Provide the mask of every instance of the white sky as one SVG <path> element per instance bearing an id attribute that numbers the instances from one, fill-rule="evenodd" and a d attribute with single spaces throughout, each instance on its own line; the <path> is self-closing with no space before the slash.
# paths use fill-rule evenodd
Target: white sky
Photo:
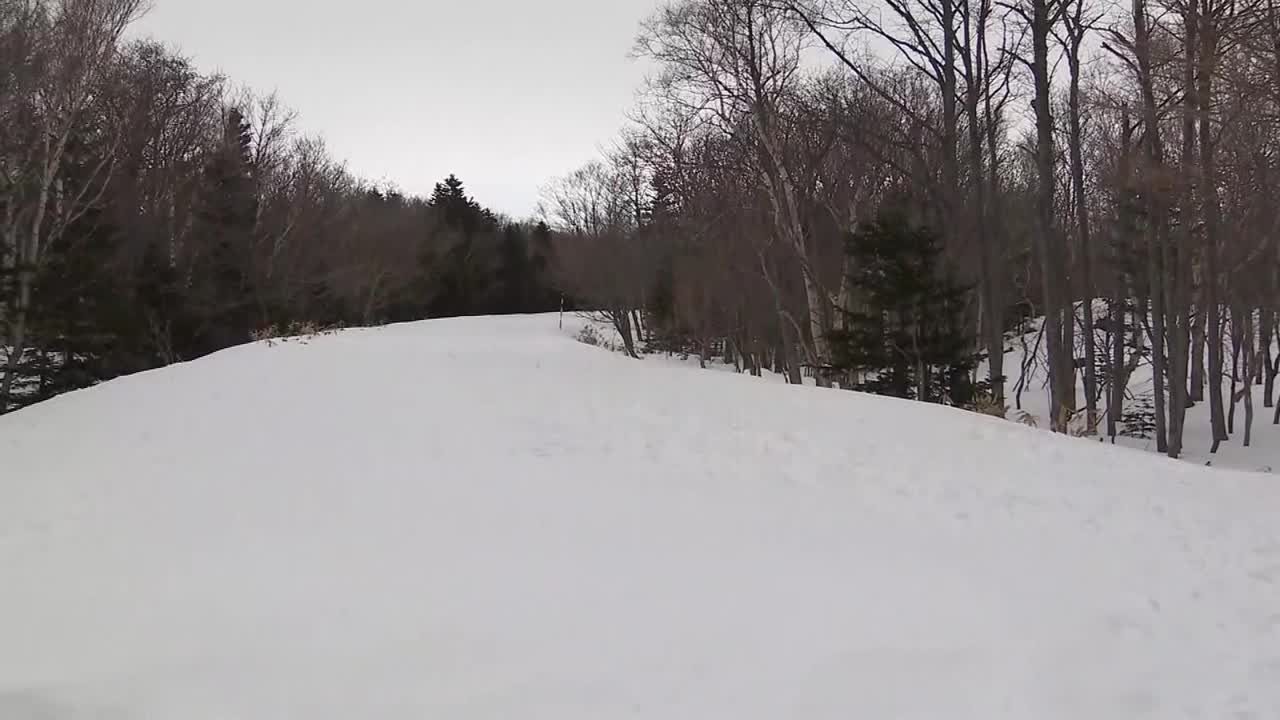
<path id="1" fill-rule="evenodd" d="M 595 157 L 623 125 L 645 73 L 643 62 L 628 58 L 639 23 L 659 0 L 357 0 L 152 0 L 154 5 L 135 31 L 176 47 L 206 71 L 222 71 L 234 82 L 264 92 L 278 90 L 283 101 L 297 110 L 302 130 L 323 135 L 335 157 L 347 160 L 354 173 L 373 180 L 394 182 L 408 193 L 425 194 L 448 173 L 456 173 L 481 204 L 520 218 L 532 214 L 541 185 Z"/>

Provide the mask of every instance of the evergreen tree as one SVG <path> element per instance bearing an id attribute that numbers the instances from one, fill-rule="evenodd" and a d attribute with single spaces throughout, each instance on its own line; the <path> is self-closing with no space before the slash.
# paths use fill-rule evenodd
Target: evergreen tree
<path id="1" fill-rule="evenodd" d="M 863 225 L 847 239 L 847 249 L 853 270 L 849 278 L 861 309 L 848 313 L 844 331 L 832 333 L 833 362 L 830 370 L 855 376 L 858 389 L 884 395 L 964 406 L 972 403 L 976 389 L 970 377 L 979 358 L 965 329 L 964 301 L 969 289 L 957 283 L 940 264 L 941 245 L 939 236 L 927 227 L 912 224 L 904 213 L 884 210 L 871 222 Z"/>
<path id="2" fill-rule="evenodd" d="M 532 284 L 532 265 L 529 254 L 528 242 L 523 229 L 518 224 L 510 223 L 504 227 L 501 240 L 498 276 L 500 287 L 500 298 L 497 311 L 504 314 L 524 313 L 530 310 L 530 288 Z"/>
<path id="3" fill-rule="evenodd" d="M 533 228 L 530 234 L 530 247 L 531 305 L 530 312 L 549 312 L 560 308 L 562 300 L 567 309 L 576 307 L 572 298 L 565 297 L 557 287 L 552 276 L 553 259 L 553 238 L 551 229 L 546 223 L 540 221 Z"/>
<path id="4" fill-rule="evenodd" d="M 203 246 L 209 248 L 209 256 L 203 259 L 202 284 L 193 289 L 194 310 L 197 318 L 192 354 L 203 354 L 248 341 L 255 327 L 250 278 L 252 240 L 258 209 L 258 198 L 251 153 L 252 133 L 241 111 L 233 108 L 227 113 L 222 141 L 205 169 L 202 204 L 196 219 L 196 230 Z"/>
<path id="5" fill-rule="evenodd" d="M 645 316 L 649 327 L 654 330 L 658 349 L 673 350 L 682 350 L 689 345 L 688 328 L 678 327 L 675 293 L 677 254 L 676 240 L 681 237 L 679 225 L 679 210 L 667 171 L 662 169 L 657 171 L 651 181 L 652 199 L 649 210 L 650 228 L 665 241 L 660 247 L 659 255 L 655 264 L 652 282 L 646 296 Z"/>
<path id="6" fill-rule="evenodd" d="M 157 238 L 145 244 L 132 287 L 136 295 L 137 321 L 140 325 L 140 346 L 154 358 L 156 365 L 161 366 L 183 359 L 184 342 L 194 335 L 193 320 L 188 310 L 180 283 L 180 276 L 169 256 L 169 249 L 163 240 Z"/>
<path id="7" fill-rule="evenodd" d="M 453 174 L 435 186 L 429 205 L 436 212 L 447 241 L 445 251 L 441 256 L 429 255 L 424 257 L 424 295 L 431 298 L 427 307 L 427 315 L 433 317 L 463 316 L 491 312 L 498 301 L 494 270 L 497 222 L 492 213 L 482 207 L 467 195 L 462 181 Z"/>
<path id="8" fill-rule="evenodd" d="M 30 352 L 20 362 L 18 384 L 29 390 L 17 399 L 19 405 L 43 400 L 61 393 L 91 386 L 105 379 L 144 368 L 135 363 L 125 363 L 114 354 L 127 352 L 130 317 L 125 300 L 126 294 L 115 271 L 121 236 L 99 198 L 80 213 L 68 226 L 50 236 L 44 262 L 39 266 L 34 285 L 28 345 Z M 79 132 L 70 139 L 61 170 L 67 194 L 78 196 L 94 181 L 93 170 L 102 159 L 94 154 Z"/>
<path id="9" fill-rule="evenodd" d="M 474 236 L 485 230 L 492 230 L 496 225 L 496 220 L 492 212 L 482 207 L 467 194 L 463 182 L 452 173 L 442 182 L 435 185 L 429 204 L 439 212 L 443 224 L 450 229 L 458 231 L 467 236 Z"/>

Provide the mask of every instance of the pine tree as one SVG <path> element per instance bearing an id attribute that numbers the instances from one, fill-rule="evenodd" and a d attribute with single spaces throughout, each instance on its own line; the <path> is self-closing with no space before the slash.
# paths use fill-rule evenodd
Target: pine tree
<path id="1" fill-rule="evenodd" d="M 480 314 L 493 311 L 497 294 L 492 237 L 497 228 L 496 218 L 467 195 L 462 181 L 452 174 L 436 185 L 429 204 L 436 213 L 449 240 L 448 249 L 440 256 L 423 257 L 424 272 L 423 297 L 430 297 L 426 314 L 432 317 L 444 317 Z"/>
<path id="2" fill-rule="evenodd" d="M 530 311 L 530 294 L 532 265 L 530 260 L 528 244 L 524 231 L 519 225 L 512 223 L 504 227 L 501 241 L 499 262 L 498 279 L 500 286 L 500 296 L 498 312 L 505 314 L 521 313 Z"/>
<path id="3" fill-rule="evenodd" d="M 530 235 L 530 260 L 532 312 L 548 312 L 558 309 L 563 301 L 565 309 L 571 309 L 575 307 L 573 299 L 565 296 L 557 286 L 552 275 L 554 256 L 552 231 L 546 223 L 540 221 L 533 228 Z"/>
<path id="4" fill-rule="evenodd" d="M 970 378 L 979 358 L 965 329 L 964 302 L 970 289 L 957 283 L 941 265 L 941 238 L 930 228 L 913 224 L 902 211 L 884 211 L 848 237 L 846 250 L 853 270 L 849 279 L 862 308 L 848 313 L 844 330 L 832 333 L 833 363 L 829 370 L 861 378 L 856 388 L 878 394 L 963 406 L 972 404 L 977 389 Z"/>
<path id="5" fill-rule="evenodd" d="M 429 204 L 437 209 L 445 226 L 451 229 L 459 231 L 468 236 L 473 236 L 483 230 L 490 229 L 496 223 L 492 213 L 478 204 L 474 199 L 467 195 L 463 182 L 451 173 L 443 182 L 436 184 Z"/>
<path id="6" fill-rule="evenodd" d="M 254 320 L 250 278 L 252 239 L 258 211 L 258 199 L 251 154 L 252 136 L 248 123 L 238 109 L 231 109 L 227 114 L 222 142 L 205 170 L 202 204 L 196 220 L 196 232 L 202 236 L 202 245 L 211 249 L 200 274 L 203 283 L 195 289 L 193 308 L 198 318 L 192 354 L 203 354 L 248 341 L 254 328 Z"/>

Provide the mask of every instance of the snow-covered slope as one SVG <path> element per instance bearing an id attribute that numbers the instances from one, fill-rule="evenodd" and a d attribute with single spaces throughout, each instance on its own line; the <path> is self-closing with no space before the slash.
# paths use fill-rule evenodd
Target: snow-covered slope
<path id="1" fill-rule="evenodd" d="M 739 720 L 786 718 L 1100 719 L 1280 717 L 1280 493 L 1271 477 L 1214 471 L 940 408 L 634 361 L 575 342 L 556 329 L 554 317 L 436 321 L 228 351 L 195 363 L 127 378 L 0 418 L 0 712 L 2 720 L 375 720 L 409 718 Z"/>

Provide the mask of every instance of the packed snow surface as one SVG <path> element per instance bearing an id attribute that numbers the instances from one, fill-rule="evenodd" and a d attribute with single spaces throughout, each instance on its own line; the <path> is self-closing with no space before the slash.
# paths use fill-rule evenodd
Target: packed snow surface
<path id="1" fill-rule="evenodd" d="M 197 362 L 123 379 L 0 418 L 0 719 L 17 720 L 760 719 L 938 718 L 943 719 L 1280 718 L 1280 494 L 1274 477 L 1212 470 L 937 407 L 633 360 L 576 342 L 549 317 L 436 321 L 233 349 Z"/>

